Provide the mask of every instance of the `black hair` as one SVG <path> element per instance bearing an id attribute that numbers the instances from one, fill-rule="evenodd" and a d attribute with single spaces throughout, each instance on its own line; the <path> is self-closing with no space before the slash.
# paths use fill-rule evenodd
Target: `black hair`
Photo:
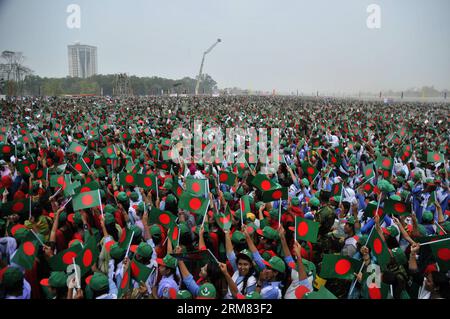
<path id="1" fill-rule="evenodd" d="M 12 286 L 8 287 L 6 287 L 2 284 L 5 295 L 17 296 L 21 296 L 23 293 L 23 280 L 20 280 Z"/>
<path id="2" fill-rule="evenodd" d="M 214 263 L 208 263 L 206 268 L 207 278 L 205 278 L 205 281 L 209 282 L 215 286 L 216 290 L 216 299 L 223 299 L 223 295 L 224 279 L 223 274 L 219 267 L 216 263 L 212 262 Z"/>
<path id="3" fill-rule="evenodd" d="M 93 293 L 93 299 L 95 299 L 100 296 L 106 294 L 110 293 L 109 292 L 109 287 L 105 287 L 104 289 L 99 290 L 95 290 L 91 289 Z"/>
<path id="4" fill-rule="evenodd" d="M 431 272 L 434 288 L 435 286 L 438 290 L 441 298 L 448 299 L 450 299 L 450 285 L 449 278 L 443 273 L 435 271 L 437 272 Z"/>
<path id="5" fill-rule="evenodd" d="M 112 236 L 115 241 L 118 242 L 119 238 L 119 236 L 117 228 L 115 227 L 115 223 L 110 223 L 112 224 L 105 224 L 106 229 L 109 235 Z"/>

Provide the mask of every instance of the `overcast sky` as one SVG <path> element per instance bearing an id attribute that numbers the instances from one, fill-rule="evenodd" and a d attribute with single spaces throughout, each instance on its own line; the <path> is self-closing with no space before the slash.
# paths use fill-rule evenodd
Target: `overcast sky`
<path id="1" fill-rule="evenodd" d="M 63 77 L 68 75 L 67 45 L 76 41 L 98 47 L 98 71 L 102 74 L 125 72 L 131 75 L 179 78 L 186 76 L 195 77 L 198 72 L 202 54 L 218 38 L 224 40 L 206 58 L 204 70 L 216 80 L 220 88 L 231 87 L 266 90 L 312 92 L 317 90 L 335 92 L 377 91 L 391 89 L 397 90 L 432 85 L 439 89 L 450 89 L 450 0 L 309 0 L 94 0 L 0 0 L 0 50 L 22 51 L 27 58 L 25 63 L 40 76 Z M 381 29 L 369 29 L 365 23 L 369 15 L 365 9 L 373 2 L 381 7 Z M 70 14 L 65 11 L 70 4 L 78 4 L 81 9 L 81 29 L 69 29 L 65 23 Z"/>

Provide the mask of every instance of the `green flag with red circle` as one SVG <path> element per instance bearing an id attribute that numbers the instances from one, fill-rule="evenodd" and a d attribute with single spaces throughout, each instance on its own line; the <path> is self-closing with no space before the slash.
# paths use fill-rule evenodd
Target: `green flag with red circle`
<path id="1" fill-rule="evenodd" d="M 148 219 L 149 226 L 151 224 L 157 224 L 162 225 L 165 229 L 169 229 L 172 224 L 176 221 L 176 217 L 171 213 L 168 211 L 163 211 L 155 207 L 152 207 L 149 214 Z"/>
<path id="2" fill-rule="evenodd" d="M 258 174 L 252 179 L 251 184 L 258 188 L 261 191 L 269 191 L 277 186 L 276 185 L 276 184 L 268 178 L 268 176 L 264 174 Z"/>
<path id="3" fill-rule="evenodd" d="M 227 171 L 220 171 L 219 174 L 219 182 L 233 187 L 237 179 L 237 175 L 231 172 Z"/>
<path id="4" fill-rule="evenodd" d="M 21 266 L 27 270 L 29 270 L 32 268 L 39 249 L 39 243 L 31 232 L 30 230 L 25 240 L 21 244 L 17 250 L 11 261 L 12 262 Z"/>
<path id="5" fill-rule="evenodd" d="M 295 219 L 295 229 L 296 239 L 297 241 L 302 240 L 307 241 L 312 243 L 316 243 L 317 241 L 318 234 L 320 223 L 296 216 Z"/>
<path id="6" fill-rule="evenodd" d="M 115 149 L 114 145 L 109 145 L 111 146 L 107 146 L 102 149 L 102 153 L 105 158 L 109 158 L 112 159 L 117 158 Z"/>
<path id="7" fill-rule="evenodd" d="M 368 164 L 370 165 L 366 165 L 363 170 L 364 181 L 367 181 L 375 177 L 375 172 L 372 164 Z"/>
<path id="8" fill-rule="evenodd" d="M 383 270 L 389 263 L 391 258 L 389 251 L 389 249 L 385 242 L 381 237 L 378 232 L 374 229 L 368 241 L 368 242 L 367 246 L 370 248 L 372 256 L 375 256 L 377 259 L 377 264 L 381 266 Z"/>
<path id="9" fill-rule="evenodd" d="M 444 155 L 438 152 L 432 152 L 428 151 L 427 154 L 427 162 L 430 163 L 440 163 L 444 162 Z"/>
<path id="10" fill-rule="evenodd" d="M 130 264 L 127 270 L 128 271 L 123 272 L 122 278 L 120 284 L 119 282 L 118 291 L 118 298 L 121 298 L 126 294 L 132 290 L 132 281 L 131 266 Z"/>
<path id="11" fill-rule="evenodd" d="M 138 174 L 128 173 L 122 172 L 118 174 L 118 184 L 124 186 L 136 186 L 138 182 Z"/>
<path id="12" fill-rule="evenodd" d="M 132 278 L 138 282 L 146 282 L 153 270 L 145 265 L 141 263 L 134 258 L 133 259 L 130 264 Z"/>
<path id="13" fill-rule="evenodd" d="M 145 174 L 137 174 L 136 179 L 137 179 L 136 184 L 138 186 L 146 190 L 150 190 L 148 189 L 154 190 L 156 191 L 158 187 L 156 175 L 152 174 L 147 175 Z"/>
<path id="14" fill-rule="evenodd" d="M 77 258 L 78 256 L 82 254 L 83 250 L 83 249 L 82 245 L 78 244 L 74 244 L 73 246 L 66 249 L 56 255 L 52 256 L 49 260 L 49 264 L 51 269 L 54 271 L 66 271 L 67 267 L 72 264 L 73 264 L 73 260 Z M 79 265 L 80 267 L 81 269 L 81 265 Z"/>
<path id="15" fill-rule="evenodd" d="M 249 195 L 245 195 L 240 198 L 240 209 L 244 217 L 245 219 L 247 215 L 247 213 L 251 213 L 250 197 Z"/>
<path id="16" fill-rule="evenodd" d="M 400 153 L 397 154 L 397 155 L 401 160 L 404 164 L 405 163 L 412 157 L 413 153 L 413 149 L 411 144 L 410 144 L 403 146 L 403 147 Z"/>
<path id="17" fill-rule="evenodd" d="M 98 182 L 97 181 L 94 181 L 84 184 L 77 188 L 75 190 L 76 193 L 84 193 L 100 189 L 100 186 Z"/>
<path id="18" fill-rule="evenodd" d="M 23 216 L 28 215 L 30 210 L 31 204 L 31 197 L 30 198 L 20 199 L 18 200 L 14 200 L 10 202 L 3 203 L 0 208 L 0 212 L 1 211 L 3 216 L 6 216 L 14 214 L 18 214 Z"/>
<path id="19" fill-rule="evenodd" d="M 266 203 L 274 201 L 277 201 L 281 199 L 283 200 L 287 200 L 288 198 L 288 188 L 286 187 L 280 187 L 275 189 L 267 191 L 264 191 L 262 195 L 262 200 L 265 204 Z"/>
<path id="20" fill-rule="evenodd" d="M 439 270 L 442 272 L 446 272 L 446 271 L 450 270 L 450 239 L 443 241 L 429 244 L 434 257 L 439 266 Z"/>
<path id="21" fill-rule="evenodd" d="M 221 229 L 225 231 L 226 230 L 230 230 L 230 229 L 232 225 L 232 215 L 229 206 L 227 205 L 225 209 L 225 213 L 214 214 L 214 217 L 216 222 Z"/>
<path id="22" fill-rule="evenodd" d="M 376 165 L 378 169 L 382 169 L 384 171 L 391 171 L 393 167 L 394 162 L 392 158 L 388 157 L 383 157 L 381 156 L 377 159 L 376 164 Z"/>
<path id="23" fill-rule="evenodd" d="M 205 197 L 205 198 L 209 197 L 209 180 L 207 179 L 198 179 L 190 177 L 186 177 L 186 191 L 197 197 Z"/>
<path id="24" fill-rule="evenodd" d="M 404 202 L 395 200 L 389 198 L 384 201 L 384 212 L 390 214 L 394 214 L 398 216 L 407 216 L 411 214 L 410 207 L 410 205 L 409 205 Z"/>
<path id="25" fill-rule="evenodd" d="M 371 276 L 375 269 L 372 273 L 364 272 L 361 283 L 362 286 L 361 295 L 364 299 L 378 300 L 383 299 L 387 299 L 389 291 L 389 285 L 382 282 L 376 283 L 376 276 Z"/>
<path id="26" fill-rule="evenodd" d="M 87 240 L 85 241 L 83 250 L 75 259 L 76 264 L 80 267 L 81 271 L 81 276 L 83 276 L 90 270 L 93 265 L 95 265 L 99 256 L 99 253 L 95 236 L 89 235 Z"/>
<path id="27" fill-rule="evenodd" d="M 204 216 L 204 215 L 207 211 L 209 204 L 209 198 L 198 197 L 194 196 L 189 192 L 185 191 L 180 197 L 179 202 L 179 208 L 192 212 L 198 215 Z"/>
<path id="28" fill-rule="evenodd" d="M 73 197 L 72 201 L 73 205 L 73 210 L 76 211 L 84 209 L 86 209 L 99 206 L 101 203 L 100 193 L 99 190 L 93 190 L 95 191 L 91 191 L 78 194 L 74 196 Z"/>
<path id="29" fill-rule="evenodd" d="M 345 256 L 333 254 L 324 254 L 323 257 L 321 270 L 320 277 L 324 279 L 334 279 L 332 278 L 341 279 L 345 279 L 350 280 L 354 278 L 354 273 L 359 271 L 362 261 L 361 261 Z"/>
<path id="30" fill-rule="evenodd" d="M 85 174 L 89 172 L 90 170 L 88 166 L 85 162 L 83 158 L 81 156 L 73 165 L 73 167 L 77 172 Z"/>
<path id="31" fill-rule="evenodd" d="M 332 185 L 332 189 L 331 192 L 333 196 L 341 196 L 343 189 L 343 182 L 338 182 L 340 183 L 335 183 Z"/>
<path id="32" fill-rule="evenodd" d="M 72 153 L 76 154 L 80 156 L 82 156 L 86 149 L 86 146 L 84 146 L 75 142 L 72 142 L 69 147 L 67 151 L 68 153 Z"/>
<path id="33" fill-rule="evenodd" d="M 384 217 L 385 213 L 384 209 L 380 206 L 377 211 L 377 203 L 376 201 L 372 201 L 368 203 L 364 211 L 364 216 L 370 218 L 375 218 L 373 217 L 377 214 L 379 216 L 381 221 Z"/>

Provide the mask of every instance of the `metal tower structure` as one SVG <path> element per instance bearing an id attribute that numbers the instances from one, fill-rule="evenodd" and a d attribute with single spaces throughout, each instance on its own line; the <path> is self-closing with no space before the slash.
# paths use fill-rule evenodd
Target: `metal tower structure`
<path id="1" fill-rule="evenodd" d="M 206 54 L 207 54 L 212 51 L 212 50 L 217 44 L 221 42 L 221 41 L 220 37 L 210 48 L 206 50 L 203 54 L 202 60 L 199 73 L 197 80 L 195 91 L 195 95 L 198 95 L 199 88 L 202 75 L 202 72 L 204 64 Z"/>
<path id="2" fill-rule="evenodd" d="M 127 75 L 126 73 L 119 73 L 121 74 L 116 74 L 114 82 L 113 91 L 113 95 L 116 96 L 129 96 L 133 95 L 130 80 Z"/>

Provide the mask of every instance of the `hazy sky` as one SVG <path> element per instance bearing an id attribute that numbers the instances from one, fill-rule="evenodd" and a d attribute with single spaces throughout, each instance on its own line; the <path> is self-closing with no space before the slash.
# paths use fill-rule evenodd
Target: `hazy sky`
<path id="1" fill-rule="evenodd" d="M 159 76 L 171 78 L 195 77 L 198 72 L 202 54 L 219 36 L 223 41 L 207 57 L 204 70 L 216 80 L 220 88 L 237 86 L 243 88 L 266 90 L 312 92 L 316 90 L 334 92 L 376 91 L 390 89 L 396 90 L 433 84 L 437 89 L 450 89 L 450 0 L 309 0 L 99 0 L 0 0 L 0 50 L 22 51 L 27 58 L 26 64 L 40 76 L 62 77 L 68 75 L 67 45 L 76 42 L 98 46 L 98 72 L 104 74 L 123 72 L 140 76 Z M 369 29 L 366 25 L 368 4 L 377 3 L 381 9 L 381 29 Z M 81 8 L 81 29 L 69 29 L 65 23 L 69 15 L 66 11 L 69 4 L 78 4 Z"/>

